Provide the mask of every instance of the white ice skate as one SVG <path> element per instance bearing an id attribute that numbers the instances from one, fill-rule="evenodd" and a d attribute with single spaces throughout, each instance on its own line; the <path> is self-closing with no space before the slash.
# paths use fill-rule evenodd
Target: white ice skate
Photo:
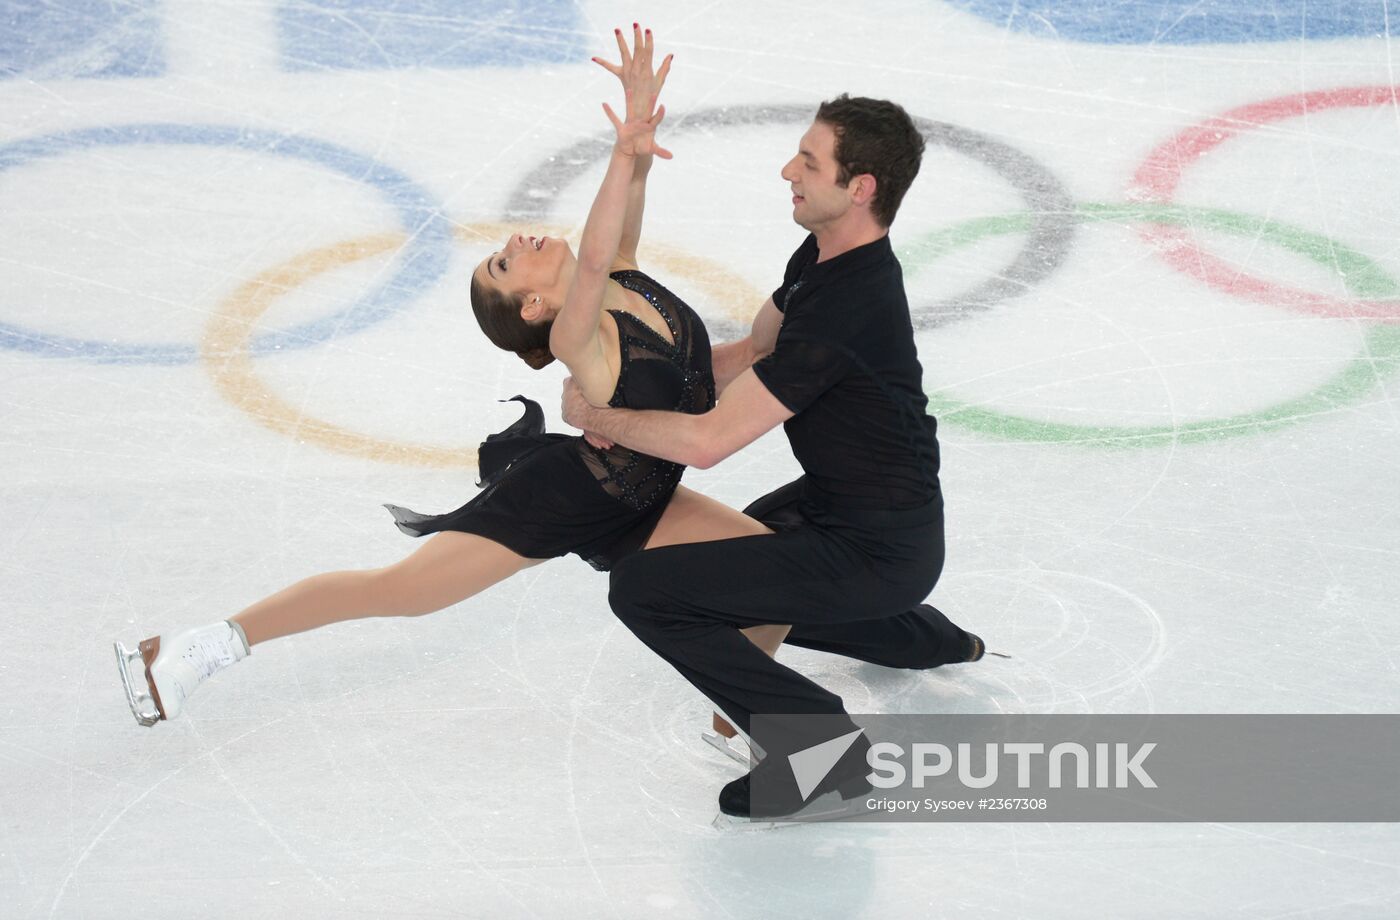
<path id="1" fill-rule="evenodd" d="M 716 712 L 712 718 L 712 731 L 702 732 L 701 739 L 732 759 L 746 767 L 751 766 L 749 749 L 737 731 L 726 719 Z"/>
<path id="2" fill-rule="evenodd" d="M 121 676 L 130 708 L 139 724 L 149 727 L 161 720 L 174 719 L 180 714 L 190 694 L 208 677 L 247 656 L 250 651 L 241 631 L 226 621 L 185 631 L 165 641 L 159 635 L 142 641 L 136 650 L 130 650 L 120 642 L 114 643 Z M 139 662 L 145 671 L 132 674 L 132 666 Z M 144 676 L 145 689 L 139 689 Z"/>

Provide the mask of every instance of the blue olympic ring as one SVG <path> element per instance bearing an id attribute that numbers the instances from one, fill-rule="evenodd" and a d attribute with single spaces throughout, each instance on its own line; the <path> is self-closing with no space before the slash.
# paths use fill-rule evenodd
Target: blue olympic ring
<path id="1" fill-rule="evenodd" d="M 254 354 L 312 346 L 365 328 L 391 316 L 446 274 L 451 254 L 452 229 L 428 193 L 403 174 L 356 151 L 311 138 L 218 125 L 190 125 L 166 123 L 100 127 L 27 139 L 0 146 L 0 172 L 48 157 L 97 147 L 146 144 L 224 146 L 309 162 L 368 185 L 382 193 L 393 206 L 409 239 L 394 275 L 340 312 L 284 331 L 260 335 L 250 343 Z M 48 357 L 79 358 L 104 363 L 176 365 L 198 361 L 196 345 L 114 343 L 38 333 L 10 323 L 0 322 L 0 347 Z"/>

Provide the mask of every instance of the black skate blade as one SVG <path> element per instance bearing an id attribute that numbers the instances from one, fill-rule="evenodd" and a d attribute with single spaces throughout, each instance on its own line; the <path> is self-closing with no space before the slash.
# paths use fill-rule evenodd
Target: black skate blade
<path id="1" fill-rule="evenodd" d="M 787 816 L 755 819 L 728 815 L 721 811 L 712 823 L 712 827 L 723 832 L 746 832 L 790 828 L 810 824 L 846 823 L 867 812 L 861 805 L 868 796 L 864 795 L 850 799 L 843 799 L 838 791 L 832 790 L 817 797 L 799 811 Z"/>

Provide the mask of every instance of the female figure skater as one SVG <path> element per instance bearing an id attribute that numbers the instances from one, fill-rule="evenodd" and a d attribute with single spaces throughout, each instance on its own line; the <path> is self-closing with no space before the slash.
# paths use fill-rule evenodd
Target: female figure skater
<path id="1" fill-rule="evenodd" d="M 484 490 L 457 511 L 432 517 L 387 505 L 400 529 L 414 536 L 435 534 L 405 560 L 382 569 L 326 573 L 308 578 L 243 610 L 229 620 L 142 641 L 136 651 L 115 644 L 131 711 L 143 726 L 178 717 L 198 684 L 244 657 L 259 643 L 341 621 L 366 617 L 423 615 L 455 604 L 547 558 L 574 552 L 602 570 L 629 552 L 677 543 L 706 541 L 767 532 L 756 520 L 678 485 L 683 467 L 617 446 L 596 446 L 579 437 L 544 434 L 540 406 L 517 396 L 527 406 L 521 421 L 484 442 L 478 456 Z M 641 227 L 646 178 L 653 156 L 671 157 L 654 139 L 665 110 L 655 104 L 670 67 L 670 56 L 654 71 L 652 35 L 634 26 L 632 49 L 617 29 L 621 65 L 594 60 L 622 81 L 626 99 L 625 121 L 603 104 L 617 134 L 612 156 L 584 228 L 577 257 L 563 240 L 515 235 L 474 270 L 470 288 L 474 313 L 488 338 L 538 368 L 557 358 L 565 363 L 587 398 L 598 404 L 704 413 L 716 400 L 709 341 L 703 324 L 688 306 L 637 268 L 635 255 Z M 788 630 L 783 625 L 748 629 L 750 637 L 772 655 Z"/>

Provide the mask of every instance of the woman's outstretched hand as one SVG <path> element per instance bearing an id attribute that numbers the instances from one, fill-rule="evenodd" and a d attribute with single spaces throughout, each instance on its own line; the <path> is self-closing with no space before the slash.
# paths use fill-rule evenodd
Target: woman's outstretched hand
<path id="1" fill-rule="evenodd" d="M 650 29 L 644 31 L 634 22 L 633 27 L 633 47 L 629 50 L 620 28 L 615 31 L 622 62 L 617 66 L 597 57 L 591 59 L 620 79 L 624 89 L 626 104 L 625 120 L 619 118 L 607 102 L 602 105 L 617 133 L 616 150 L 628 156 L 654 155 L 667 159 L 672 158 L 672 153 L 655 142 L 655 130 L 664 118 L 665 108 L 656 104 L 670 68 L 673 55 L 667 55 L 659 70 L 653 70 L 654 39 Z"/>

